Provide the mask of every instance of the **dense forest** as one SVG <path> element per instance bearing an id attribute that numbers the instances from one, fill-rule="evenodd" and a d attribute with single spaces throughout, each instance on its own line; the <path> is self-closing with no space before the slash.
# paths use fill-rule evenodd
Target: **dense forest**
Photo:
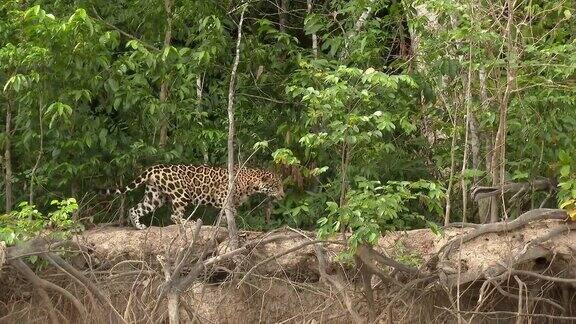
<path id="1" fill-rule="evenodd" d="M 119 196 L 99 196 L 98 189 L 128 185 L 143 169 L 156 164 L 204 164 L 226 167 L 231 156 L 236 165 L 271 170 L 281 176 L 286 196 L 276 203 L 257 195 L 238 209 L 236 220 L 239 230 L 262 231 L 290 228 L 313 232 L 318 239 L 343 236 L 346 247 L 340 260 L 359 262 L 357 250 L 376 245 L 390 232 L 426 228 L 440 234 L 443 226 L 459 223 L 487 224 L 511 221 L 535 208 L 566 209 L 570 216 L 576 216 L 576 135 L 576 2 L 569 0 L 508 0 L 486 1 L 438 0 L 353 0 L 349 1 L 277 0 L 260 1 L 104 0 L 47 1 L 2 0 L 0 4 L 0 111 L 2 160 L 0 238 L 8 247 L 27 241 L 49 230 L 61 239 L 79 231 L 110 224 L 125 225 L 127 210 L 141 199 L 142 191 Z M 145 223 L 163 227 L 171 224 L 169 206 L 143 218 Z M 217 220 L 218 208 L 189 206 L 206 225 Z"/>

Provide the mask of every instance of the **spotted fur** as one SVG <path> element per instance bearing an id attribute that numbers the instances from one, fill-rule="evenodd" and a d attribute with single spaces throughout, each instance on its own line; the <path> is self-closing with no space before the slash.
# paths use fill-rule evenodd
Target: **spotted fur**
<path id="1" fill-rule="evenodd" d="M 116 194 L 123 194 L 146 184 L 144 199 L 134 207 L 129 210 L 129 217 L 133 225 L 140 230 L 147 227 L 139 222 L 140 218 L 162 206 L 167 200 L 172 206 L 171 220 L 177 223 L 182 221 L 186 207 L 191 204 L 198 205 L 209 205 L 219 208 L 223 207 L 226 199 L 228 182 L 228 172 L 226 168 L 201 165 L 197 166 L 191 165 L 157 165 L 148 168 L 126 187 L 113 189 L 106 189 L 102 193 L 107 195 Z M 236 208 L 246 201 L 250 195 L 257 193 L 263 193 L 276 199 L 282 199 L 284 195 L 281 179 L 273 172 L 257 169 L 248 169 L 242 168 L 236 177 L 235 192 L 233 202 Z"/>

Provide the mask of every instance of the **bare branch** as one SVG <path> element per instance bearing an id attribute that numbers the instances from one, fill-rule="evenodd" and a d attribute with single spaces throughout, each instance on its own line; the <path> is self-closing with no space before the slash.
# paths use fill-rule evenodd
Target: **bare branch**
<path id="1" fill-rule="evenodd" d="M 237 70 L 240 58 L 240 48 L 242 36 L 242 27 L 247 6 L 244 5 L 241 12 L 240 20 L 238 26 L 238 30 L 234 61 L 231 72 L 228 96 L 228 143 L 227 147 L 228 151 L 228 157 L 227 161 L 228 167 L 228 191 L 224 208 L 226 216 L 230 241 L 230 247 L 234 249 L 238 248 L 239 242 L 235 218 L 234 194 L 235 186 L 235 159 L 234 152 L 235 124 L 234 108 L 235 86 L 237 75 Z"/>

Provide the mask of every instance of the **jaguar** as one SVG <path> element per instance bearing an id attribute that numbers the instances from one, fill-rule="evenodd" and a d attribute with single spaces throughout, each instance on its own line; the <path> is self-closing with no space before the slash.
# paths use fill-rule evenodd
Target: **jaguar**
<path id="1" fill-rule="evenodd" d="M 180 223 L 184 218 L 185 209 L 189 205 L 207 205 L 222 209 L 226 201 L 228 189 L 228 168 L 205 165 L 167 165 L 161 164 L 149 167 L 142 172 L 137 178 L 125 187 L 105 189 L 101 193 L 106 195 L 123 194 L 145 185 L 144 199 L 129 210 L 129 218 L 134 227 L 138 229 L 146 229 L 145 225 L 140 222 L 140 218 L 156 210 L 167 202 L 171 204 L 172 209 L 171 220 L 176 223 Z M 232 202 L 236 208 L 243 204 L 253 194 L 262 193 L 276 200 L 280 200 L 285 196 L 281 179 L 276 173 L 267 170 L 250 168 L 241 168 L 235 167 L 235 173 L 236 177 L 234 195 Z"/>

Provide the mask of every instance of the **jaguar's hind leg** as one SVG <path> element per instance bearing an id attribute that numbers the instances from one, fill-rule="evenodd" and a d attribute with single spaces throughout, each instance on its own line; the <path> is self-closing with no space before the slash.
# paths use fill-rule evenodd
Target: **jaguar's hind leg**
<path id="1" fill-rule="evenodd" d="M 140 229 L 144 229 L 147 227 L 145 225 L 140 223 L 140 218 L 162 206 L 165 202 L 164 198 L 159 191 L 153 188 L 147 187 L 145 193 L 143 201 L 139 203 L 135 206 L 129 210 L 129 218 L 135 228 Z"/>
<path id="2" fill-rule="evenodd" d="M 187 204 L 186 200 L 176 198 L 172 200 L 172 209 L 171 220 L 176 224 L 180 224 L 185 220 L 184 217 L 185 209 L 187 205 Z"/>

